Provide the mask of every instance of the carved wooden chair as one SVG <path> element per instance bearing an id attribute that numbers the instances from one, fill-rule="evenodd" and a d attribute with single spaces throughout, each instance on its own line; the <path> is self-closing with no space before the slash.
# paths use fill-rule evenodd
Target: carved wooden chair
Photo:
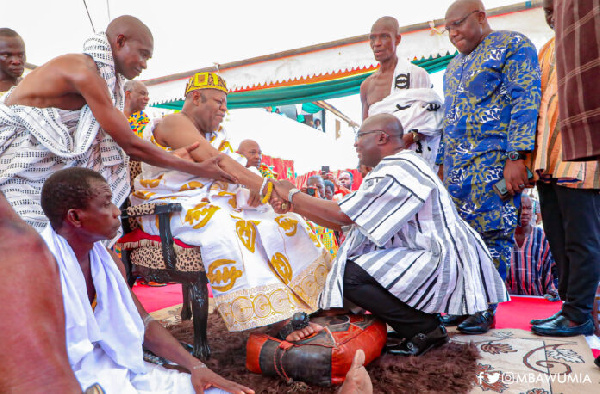
<path id="1" fill-rule="evenodd" d="M 207 341 L 206 333 L 208 313 L 208 299 L 207 278 L 199 247 L 192 247 L 173 239 L 170 226 L 170 218 L 173 213 L 181 211 L 182 207 L 177 203 L 159 204 L 152 203 L 135 206 L 127 206 L 122 209 L 122 221 L 125 234 L 116 244 L 122 249 L 122 259 L 126 267 L 128 282 L 131 287 L 139 275 L 147 281 L 162 283 L 177 282 L 182 284 L 183 298 L 183 306 L 181 312 L 181 320 L 188 320 L 193 317 L 194 344 L 192 355 L 206 360 L 210 355 L 210 351 Z M 136 219 L 137 217 L 150 215 L 156 216 L 159 224 L 160 236 L 152 236 L 142 231 Z M 136 161 L 130 161 L 130 169 L 131 185 L 135 178 L 141 171 L 141 163 Z"/>

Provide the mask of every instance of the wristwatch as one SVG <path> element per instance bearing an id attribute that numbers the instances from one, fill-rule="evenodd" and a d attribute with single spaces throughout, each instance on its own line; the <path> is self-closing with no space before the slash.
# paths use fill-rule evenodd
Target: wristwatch
<path id="1" fill-rule="evenodd" d="M 523 153 L 516 151 L 512 151 L 507 153 L 508 159 L 512 161 L 520 160 L 524 160 L 526 157 L 527 156 Z"/>

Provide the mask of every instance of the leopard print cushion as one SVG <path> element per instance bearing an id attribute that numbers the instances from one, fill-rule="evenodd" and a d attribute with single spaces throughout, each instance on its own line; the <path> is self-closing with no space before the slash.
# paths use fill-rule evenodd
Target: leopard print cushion
<path id="1" fill-rule="evenodd" d="M 130 181 L 133 189 L 133 187 L 135 178 L 142 172 L 142 164 L 140 161 L 130 160 L 129 163 L 129 167 Z"/>
<path id="2" fill-rule="evenodd" d="M 164 270 L 166 269 L 166 265 L 163 259 L 161 246 L 142 246 L 131 251 L 131 256 L 130 256 L 132 264 L 153 269 Z M 192 272 L 205 272 L 205 268 L 201 258 L 199 247 L 185 248 L 174 245 L 175 253 L 177 257 L 176 265 L 175 266 L 177 271 Z"/>
<path id="3" fill-rule="evenodd" d="M 147 204 L 142 204 L 134 206 L 131 206 L 126 209 L 127 214 L 131 216 L 135 216 L 154 215 L 155 213 L 156 208 L 157 204 L 153 203 L 145 203 Z"/>

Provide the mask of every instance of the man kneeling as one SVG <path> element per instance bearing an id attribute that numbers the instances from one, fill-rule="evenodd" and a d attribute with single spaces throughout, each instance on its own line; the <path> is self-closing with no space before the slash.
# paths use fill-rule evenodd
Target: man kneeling
<path id="1" fill-rule="evenodd" d="M 402 124 L 393 116 L 386 113 L 367 118 L 356 136 L 355 146 L 361 164 L 374 167 L 364 180 L 359 190 L 347 196 L 338 204 L 299 193 L 289 182 L 281 181 L 276 184 L 276 194 L 292 203 L 292 210 L 322 225 L 338 229 L 342 226 L 352 226 L 338 252 L 319 302 L 323 309 L 342 307 L 344 298 L 371 312 L 389 324 L 405 341 L 389 352 L 407 356 L 421 354 L 448 341 L 448 336 L 439 318 L 439 313 L 468 314 L 486 310 L 488 303 L 505 301 L 507 297 L 505 286 L 494 266 L 488 251 L 478 234 L 459 217 L 447 192 L 434 172 L 423 159 L 413 152 L 404 148 Z"/>
<path id="2" fill-rule="evenodd" d="M 65 314 L 67 347 L 69 362 L 77 379 L 83 388 L 97 382 L 109 393 L 168 392 L 200 392 L 209 387 L 218 387 L 233 393 L 254 393 L 251 389 L 227 380 L 214 373 L 198 360 L 191 356 L 159 322 L 153 321 L 126 284 L 124 277 L 124 268 L 118 259 L 114 260 L 100 241 L 114 238 L 120 226 L 119 209 L 111 202 L 112 195 L 110 187 L 101 175 L 89 169 L 73 167 L 58 172 L 49 177 L 42 188 L 41 205 L 51 224 L 42 232 L 42 237 L 55 257 L 59 267 Z M 142 345 L 158 355 L 177 363 L 190 371 L 192 376 L 171 370 L 143 362 Z"/>

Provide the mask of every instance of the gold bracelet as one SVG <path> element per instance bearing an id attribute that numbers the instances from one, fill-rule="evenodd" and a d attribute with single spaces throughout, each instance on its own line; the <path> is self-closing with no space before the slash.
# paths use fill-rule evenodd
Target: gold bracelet
<path id="1" fill-rule="evenodd" d="M 267 192 L 265 196 L 261 199 L 261 203 L 264 204 L 268 202 L 271 196 L 274 187 L 272 182 L 268 182 L 267 188 Z"/>

